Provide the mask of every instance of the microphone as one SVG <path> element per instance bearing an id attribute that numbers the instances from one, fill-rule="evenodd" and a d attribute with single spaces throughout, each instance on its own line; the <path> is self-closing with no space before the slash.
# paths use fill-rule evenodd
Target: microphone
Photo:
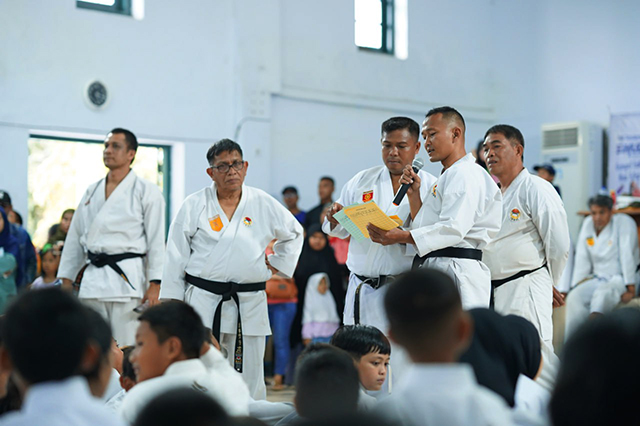
<path id="1" fill-rule="evenodd" d="M 393 201 L 394 206 L 398 206 L 406 194 L 411 185 L 406 183 L 401 185 L 401 186 Z M 424 165 L 424 160 L 419 157 L 413 160 L 412 165 L 413 170 L 416 174 L 420 170 L 421 170 Z"/>

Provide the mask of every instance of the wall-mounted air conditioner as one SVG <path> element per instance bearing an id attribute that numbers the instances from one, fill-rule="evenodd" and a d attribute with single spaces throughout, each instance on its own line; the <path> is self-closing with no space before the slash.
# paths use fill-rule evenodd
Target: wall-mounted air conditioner
<path id="1" fill-rule="evenodd" d="M 570 123 L 546 124 L 542 126 L 542 152 L 543 162 L 552 164 L 556 171 L 556 175 L 554 183 L 560 187 L 568 219 L 569 228 L 572 239 L 577 238 L 583 218 L 577 212 L 587 210 L 587 200 L 598 192 L 603 186 L 603 128 L 595 124 L 584 122 L 572 122 Z"/>

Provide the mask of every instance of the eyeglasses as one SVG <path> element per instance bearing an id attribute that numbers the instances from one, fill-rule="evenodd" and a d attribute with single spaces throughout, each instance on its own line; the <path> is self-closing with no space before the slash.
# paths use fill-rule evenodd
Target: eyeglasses
<path id="1" fill-rule="evenodd" d="M 217 166 L 210 165 L 212 169 L 216 169 L 219 173 L 226 173 L 230 170 L 231 166 L 234 170 L 239 171 L 244 167 L 244 161 L 235 161 L 234 163 L 230 164 L 228 164 L 224 163 Z"/>

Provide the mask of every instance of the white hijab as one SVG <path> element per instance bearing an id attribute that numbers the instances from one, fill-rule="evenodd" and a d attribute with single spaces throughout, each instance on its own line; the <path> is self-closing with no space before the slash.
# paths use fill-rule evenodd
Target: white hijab
<path id="1" fill-rule="evenodd" d="M 317 273 L 310 276 L 307 282 L 305 300 L 303 310 L 302 324 L 313 322 L 334 323 L 341 323 L 338 316 L 336 303 L 333 296 L 329 290 L 330 286 L 329 276 L 325 273 Z M 323 277 L 326 281 L 327 285 L 327 290 L 325 294 L 322 294 L 317 290 Z"/>

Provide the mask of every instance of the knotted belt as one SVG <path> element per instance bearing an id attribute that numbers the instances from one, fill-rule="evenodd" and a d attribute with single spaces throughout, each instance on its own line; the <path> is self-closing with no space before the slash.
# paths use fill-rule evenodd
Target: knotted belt
<path id="1" fill-rule="evenodd" d="M 238 313 L 237 318 L 237 329 L 234 352 L 234 369 L 242 374 L 243 366 L 243 340 L 242 325 L 238 293 L 245 292 L 261 291 L 266 289 L 266 282 L 244 284 L 240 284 L 232 282 L 221 282 L 208 280 L 185 273 L 185 280 L 196 287 L 214 294 L 223 296 L 216 308 L 214 315 L 212 329 L 212 333 L 216 339 L 220 342 L 221 315 L 223 303 L 233 299 L 236 304 Z"/>
<path id="2" fill-rule="evenodd" d="M 494 290 L 499 287 L 509 282 L 526 276 L 530 274 L 546 267 L 547 263 L 546 262 L 541 266 L 531 270 L 527 270 L 521 271 L 509 277 L 502 279 L 496 280 L 492 280 L 491 283 L 492 288 L 490 302 L 490 308 L 494 309 Z"/>
<path id="3" fill-rule="evenodd" d="M 355 293 L 354 302 L 354 323 L 359 326 L 360 322 L 360 295 L 361 289 L 365 284 L 371 287 L 376 290 L 389 283 L 395 280 L 395 276 L 389 275 L 385 275 L 373 278 L 369 277 L 361 276 L 357 274 L 353 274 L 362 281 L 361 282 L 356 289 Z"/>
<path id="4" fill-rule="evenodd" d="M 133 286 L 124 272 L 117 263 L 126 259 L 145 257 L 147 254 L 133 253 L 129 252 L 117 254 L 94 253 L 90 251 L 88 253 L 88 263 L 80 271 L 76 280 L 78 284 L 81 282 L 85 269 L 90 264 L 100 268 L 108 266 L 113 270 L 134 290 L 136 290 L 134 286 Z"/>
<path id="5" fill-rule="evenodd" d="M 482 251 L 477 249 L 453 247 L 449 247 L 433 251 L 422 257 L 416 255 L 413 261 L 412 269 L 416 269 L 422 267 L 423 263 L 429 258 L 444 257 L 466 259 L 470 259 L 480 261 L 482 260 Z"/>

